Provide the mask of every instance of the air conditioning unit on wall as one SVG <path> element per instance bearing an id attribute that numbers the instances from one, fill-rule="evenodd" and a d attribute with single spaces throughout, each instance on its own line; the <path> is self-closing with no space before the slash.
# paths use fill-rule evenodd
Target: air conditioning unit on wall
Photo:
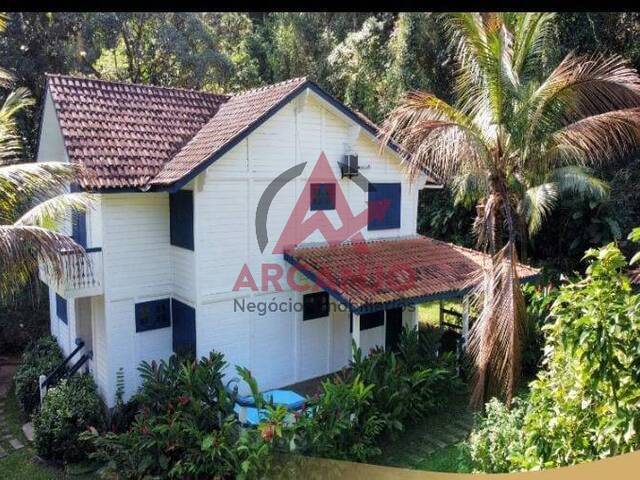
<path id="1" fill-rule="evenodd" d="M 342 178 L 346 177 L 350 178 L 358 175 L 359 166 L 358 165 L 358 154 L 347 154 L 343 156 L 343 161 L 339 163 L 341 170 L 341 174 Z"/>

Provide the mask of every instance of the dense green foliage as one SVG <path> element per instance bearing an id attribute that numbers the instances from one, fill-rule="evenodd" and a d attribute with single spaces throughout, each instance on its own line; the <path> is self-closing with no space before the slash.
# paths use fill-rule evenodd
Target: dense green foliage
<path id="1" fill-rule="evenodd" d="M 43 374 L 48 376 L 63 360 L 63 354 L 54 337 L 48 336 L 44 336 L 30 344 L 25 350 L 22 356 L 20 365 L 17 367 L 13 378 L 15 386 L 16 394 L 21 410 L 25 417 L 29 416 L 38 408 L 40 403 L 39 386 L 39 376 Z"/>
<path id="2" fill-rule="evenodd" d="M 56 461 L 79 461 L 84 459 L 93 446 L 88 442 L 80 440 L 80 434 L 90 428 L 103 430 L 105 421 L 105 408 L 98 394 L 96 386 L 90 374 L 80 374 L 64 380 L 47 392 L 41 410 L 33 417 L 33 425 L 35 437 L 35 446 L 40 456 Z"/>
<path id="3" fill-rule="evenodd" d="M 600 249 L 589 250 L 585 256 L 590 261 L 585 278 L 562 286 L 552 307 L 550 320 L 543 328 L 546 342 L 542 368 L 530 386 L 530 392 L 522 406 L 510 412 L 495 402 L 488 404 L 486 416 L 470 440 L 470 448 L 476 467 L 484 471 L 502 471 L 546 468 L 573 464 L 633 451 L 640 446 L 640 351 L 637 346 L 640 330 L 640 294 L 633 292 L 626 272 L 629 265 L 617 246 L 610 244 Z"/>
<path id="4" fill-rule="evenodd" d="M 437 346 L 432 336 L 404 328 L 400 341 L 398 354 L 380 349 L 372 350 L 366 357 L 354 345 L 354 357 L 350 370 L 323 382 L 320 394 L 309 401 L 307 408 L 290 428 L 289 435 L 293 434 L 299 450 L 307 455 L 361 461 L 365 461 L 379 454 L 381 441 L 387 441 L 405 428 L 406 423 L 430 414 L 446 406 L 446 402 L 454 395 L 462 392 L 463 386 L 457 374 L 451 357 L 447 355 L 438 358 L 435 354 Z"/>
<path id="5" fill-rule="evenodd" d="M 105 463 L 104 471 L 127 478 L 257 478 L 269 467 L 271 447 L 256 430 L 240 430 L 234 413 L 235 393 L 226 391 L 222 373 L 226 363 L 222 354 L 213 352 L 199 361 L 172 356 L 167 362 L 143 363 L 139 369 L 142 379 L 142 385 L 133 401 L 139 410 L 130 428 L 122 433 L 86 434 L 82 438 L 92 442 L 97 451 L 93 454 L 94 458 Z"/>
<path id="6" fill-rule="evenodd" d="M 476 471 L 487 473 L 502 473 L 511 471 L 515 462 L 515 458 L 523 452 L 523 441 L 522 426 L 525 409 L 517 397 L 510 409 L 495 398 L 486 403 L 484 415 L 477 416 L 475 426 L 468 441 L 468 450 Z"/>
<path id="7" fill-rule="evenodd" d="M 46 288 L 41 288 L 42 284 L 39 282 L 31 288 L 23 289 L 16 297 L 5 303 L 0 302 L 0 351 L 4 353 L 21 353 L 32 340 L 47 334 L 49 330 L 49 316 L 48 293 Z"/>

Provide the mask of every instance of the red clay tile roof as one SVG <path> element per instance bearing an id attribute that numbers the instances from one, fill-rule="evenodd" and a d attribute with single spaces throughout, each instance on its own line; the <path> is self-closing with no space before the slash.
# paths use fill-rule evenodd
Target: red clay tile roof
<path id="1" fill-rule="evenodd" d="M 392 304 L 396 306 L 415 303 L 458 292 L 468 287 L 471 275 L 478 270 L 486 256 L 477 251 L 421 236 L 315 247 L 299 247 L 285 251 L 285 259 L 300 270 L 303 274 L 328 291 L 342 303 L 358 312 L 378 310 Z M 538 274 L 538 270 L 520 264 L 518 268 L 521 279 L 531 278 Z"/>
<path id="2" fill-rule="evenodd" d="M 214 115 L 227 96 L 181 89 L 140 85 L 58 75 L 46 75 L 70 161 L 83 164 L 86 168 L 87 176 L 81 183 L 83 187 L 91 189 L 130 188 L 141 187 L 147 184 L 186 142 L 192 138 Z"/>
<path id="3" fill-rule="evenodd" d="M 241 93 L 230 98 L 215 115 L 173 158 L 150 183 L 154 185 L 166 185 L 174 183 L 190 173 L 196 168 L 226 145 L 241 135 L 263 116 L 276 107 L 300 87 L 307 83 L 307 79 L 303 77 L 294 79 Z"/>

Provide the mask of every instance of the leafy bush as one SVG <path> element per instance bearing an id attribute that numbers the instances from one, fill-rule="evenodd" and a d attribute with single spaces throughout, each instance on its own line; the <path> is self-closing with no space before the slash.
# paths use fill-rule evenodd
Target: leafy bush
<path id="1" fill-rule="evenodd" d="M 559 293 L 559 289 L 550 286 L 541 287 L 531 284 L 524 284 L 523 289 L 527 306 L 527 326 L 523 342 L 522 363 L 522 370 L 524 374 L 532 377 L 538 371 L 543 354 L 544 342 L 543 327 L 551 321 L 550 318 L 551 308 Z"/>
<path id="2" fill-rule="evenodd" d="M 50 336 L 46 336 L 38 339 L 27 347 L 22 356 L 21 364 L 17 368 L 13 377 L 17 399 L 23 414 L 28 417 L 38 408 L 40 403 L 39 386 L 39 377 L 42 373 L 46 375 L 52 372 L 64 359 L 63 354 L 54 337 Z"/>
<path id="3" fill-rule="evenodd" d="M 79 434 L 91 427 L 101 429 L 104 425 L 104 407 L 98 395 L 94 381 L 89 374 L 82 374 L 63 380 L 56 386 L 47 392 L 40 412 L 34 416 L 33 423 L 36 449 L 41 456 L 51 459 L 70 461 L 78 461 L 84 459 L 87 452 L 91 449 L 91 445 L 79 438 Z"/>
<path id="4" fill-rule="evenodd" d="M 302 412 L 294 426 L 302 452 L 310 455 L 320 457 L 364 461 L 382 452 L 377 445 L 378 438 L 385 428 L 385 420 L 378 415 L 377 410 L 373 407 L 374 385 L 366 384 L 357 375 L 343 380 L 338 376 L 323 382 L 321 394 L 310 401 L 307 409 Z"/>
<path id="5" fill-rule="evenodd" d="M 531 384 L 527 404 L 511 412 L 492 404 L 488 405 L 488 416 L 469 444 L 477 468 L 486 471 L 528 470 L 568 465 L 629 452 L 640 448 L 640 379 L 640 350 L 637 345 L 640 334 L 640 295 L 633 292 L 626 274 L 627 262 L 618 248 L 611 244 L 597 250 L 589 250 L 586 255 L 590 262 L 585 279 L 562 286 L 551 310 L 550 322 L 542 328 L 546 338 L 543 368 Z M 507 442 L 514 442 L 513 452 L 506 448 Z"/>
<path id="6" fill-rule="evenodd" d="M 225 389 L 222 372 L 227 365 L 222 354 L 212 352 L 198 362 L 173 356 L 166 362 L 143 363 L 139 369 L 143 382 L 134 399 L 140 410 L 129 430 L 123 433 L 85 434 L 84 438 L 92 441 L 97 450 L 92 456 L 105 463 L 105 472 L 128 478 L 257 478 L 264 472 L 270 463 L 271 445 L 255 430 L 241 431 L 233 413 L 236 396 Z"/>
<path id="7" fill-rule="evenodd" d="M 619 248 L 612 244 L 597 250 L 589 250 L 586 255 L 591 263 L 583 280 L 562 287 L 552 310 L 553 322 L 543 328 L 547 337 L 544 362 L 545 368 L 531 385 L 530 405 L 524 423 L 527 451 L 523 468 L 536 468 L 560 466 L 628 452 L 640 448 L 640 436 L 636 433 L 640 428 L 640 350 L 637 345 L 640 334 L 640 295 L 634 294 L 626 275 L 627 263 Z"/>
<path id="8" fill-rule="evenodd" d="M 431 356 L 432 345 L 426 342 L 431 339 L 414 330 L 403 329 L 399 347 L 400 355 L 379 348 L 372 351 L 364 358 L 359 349 L 354 349 L 351 374 L 360 377 L 363 382 L 374 386 L 372 397 L 372 407 L 376 410 L 379 417 L 384 420 L 386 433 L 402 432 L 405 420 L 424 417 L 448 399 L 450 394 L 462 386 L 449 355 L 439 360 Z"/>
<path id="9" fill-rule="evenodd" d="M 437 350 L 437 342 L 434 336 L 406 329 L 401 334 L 398 354 L 375 348 L 366 358 L 354 344 L 354 358 L 350 370 L 323 383 L 320 395 L 309 402 L 308 408 L 293 427 L 303 452 L 315 456 L 365 461 L 381 452 L 378 446 L 384 434 L 393 434 L 404 429 L 405 422 L 424 416 L 442 406 L 452 393 L 460 392 L 462 385 L 449 356 L 439 358 L 434 354 Z"/>
<path id="10" fill-rule="evenodd" d="M 513 408 L 509 409 L 497 399 L 493 398 L 485 406 L 485 415 L 476 417 L 476 425 L 467 443 L 469 452 L 475 469 L 480 472 L 493 473 L 502 473 L 511 471 L 518 456 L 522 456 L 523 446 L 523 437 L 522 426 L 525 409 L 516 398 Z"/>

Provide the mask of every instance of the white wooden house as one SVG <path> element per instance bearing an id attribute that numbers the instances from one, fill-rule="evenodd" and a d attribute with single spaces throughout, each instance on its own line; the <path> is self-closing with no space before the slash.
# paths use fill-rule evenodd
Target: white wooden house
<path id="1" fill-rule="evenodd" d="M 355 341 L 365 351 L 376 345 L 392 347 L 400 327 L 416 325 L 415 303 L 461 293 L 467 273 L 480 262 L 478 253 L 416 235 L 418 191 L 434 179 L 425 174 L 411 184 L 403 174 L 397 146 L 380 147 L 375 126 L 306 79 L 297 79 L 230 96 L 49 74 L 37 161 L 68 161 L 82 164 L 86 171 L 78 187 L 96 194 L 95 206 L 85 216 L 78 216 L 68 230 L 91 253 L 91 274 L 57 285 L 43 277 L 50 287 L 51 331 L 67 354 L 73 350 L 77 337 L 85 341 L 84 351 L 93 353 L 88 365 L 107 404 L 113 404 L 118 370 L 124 373 L 126 397 L 138 388 L 138 363 L 170 357 L 174 350 L 188 350 L 201 357 L 213 349 L 224 353 L 229 364 L 249 367 L 263 389 L 280 387 L 338 370 L 349 363 L 351 341 Z M 409 266 L 416 274 L 409 289 L 348 281 L 328 283 L 327 271 L 344 265 L 358 267 L 410 258 Z M 305 220 L 321 210 L 335 230 L 333 239 L 319 228 L 309 232 L 291 220 L 293 211 L 306 201 Z M 339 231 L 346 223 L 340 200 L 354 216 L 355 228 Z M 382 201 L 383 209 L 372 215 L 371 203 Z M 294 264 L 298 270 L 288 282 L 286 272 Z M 305 293 L 291 286 L 307 285 Z"/>

